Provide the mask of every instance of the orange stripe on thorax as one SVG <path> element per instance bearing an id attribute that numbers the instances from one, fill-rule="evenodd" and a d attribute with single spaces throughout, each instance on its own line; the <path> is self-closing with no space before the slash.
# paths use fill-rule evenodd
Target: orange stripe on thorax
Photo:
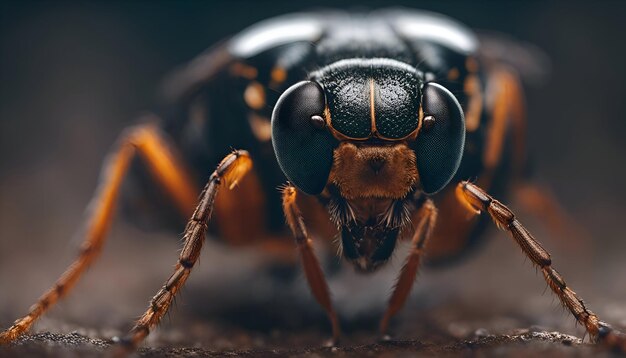
<path id="1" fill-rule="evenodd" d="M 369 82 L 370 96 L 370 113 L 371 131 L 371 135 L 374 136 L 377 132 L 376 126 L 375 105 L 375 96 L 374 98 L 375 83 L 373 78 L 370 78 Z"/>

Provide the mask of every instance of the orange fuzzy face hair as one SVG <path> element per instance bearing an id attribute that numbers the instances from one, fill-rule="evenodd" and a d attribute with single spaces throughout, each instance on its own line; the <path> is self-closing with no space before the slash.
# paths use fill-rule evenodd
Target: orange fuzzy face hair
<path id="1" fill-rule="evenodd" d="M 333 159 L 333 164 L 330 175 L 329 183 L 336 185 L 343 197 L 349 200 L 361 198 L 375 198 L 398 199 L 403 198 L 419 181 L 415 153 L 404 143 L 376 145 L 347 142 L 343 142 L 334 150 Z"/>

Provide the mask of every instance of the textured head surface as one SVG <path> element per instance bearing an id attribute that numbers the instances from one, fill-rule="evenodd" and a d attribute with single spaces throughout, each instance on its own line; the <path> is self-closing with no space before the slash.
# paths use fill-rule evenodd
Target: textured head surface
<path id="1" fill-rule="evenodd" d="M 421 80 L 421 75 L 411 66 L 395 60 L 375 58 L 377 59 L 353 59 L 338 61 L 313 74 L 312 78 L 323 84 L 330 114 L 329 122 L 338 135 L 347 139 L 365 139 L 372 136 L 393 140 L 404 138 L 411 134 L 418 128 L 419 121 L 418 117 Z"/>

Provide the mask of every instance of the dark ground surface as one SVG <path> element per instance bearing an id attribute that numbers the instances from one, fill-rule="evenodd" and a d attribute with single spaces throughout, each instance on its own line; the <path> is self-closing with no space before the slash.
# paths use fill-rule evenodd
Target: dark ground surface
<path id="1" fill-rule="evenodd" d="M 241 357 L 297 357 L 301 356 L 316 357 L 410 356 L 419 355 L 447 356 L 480 354 L 485 355 L 508 355 L 519 356 L 536 355 L 563 356 L 604 354 L 597 347 L 581 343 L 578 338 L 556 332 L 519 332 L 509 335 L 489 335 L 447 344 L 424 343 L 419 341 L 398 341 L 394 340 L 346 347 L 319 347 L 294 349 L 280 348 L 271 349 L 263 348 L 255 348 L 225 351 L 218 351 L 201 348 L 142 348 L 137 355 L 143 357 L 216 357 L 220 356 Z M 46 357 L 55 355 L 84 357 L 103 355 L 110 346 L 108 341 L 90 338 L 76 333 L 65 335 L 42 333 L 21 339 L 15 346 L 0 354 L 20 356 Z"/>
<path id="2" fill-rule="evenodd" d="M 219 39 L 265 17 L 303 8 L 295 2 L 267 4 L 261 2 L 195 3 L 103 3 L 0 3 L 0 276 L 0 328 L 7 327 L 47 289 L 71 261 L 78 245 L 77 234 L 85 207 L 95 187 L 100 164 L 119 132 L 142 110 L 153 106 L 155 88 L 163 75 Z M 379 343 L 376 328 L 405 250 L 400 247 L 396 258 L 382 271 L 370 277 L 359 276 L 348 268 L 331 270 L 330 287 L 345 330 L 341 347 L 334 350 L 322 346 L 330 331 L 324 314 L 309 295 L 300 270 L 287 279 L 277 279 L 267 273 L 271 260 L 252 250 L 235 250 L 209 242 L 177 304 L 160 328 L 151 334 L 140 353 L 147 356 L 257 355 L 262 356 L 328 356 L 495 355 L 528 356 L 537 354 L 595 356 L 600 351 L 570 336 L 583 337 L 584 332 L 552 296 L 541 277 L 506 234 L 491 231 L 487 245 L 466 260 L 444 270 L 425 269 L 418 279 L 413 294 L 392 325 L 393 342 Z M 552 74 L 545 85 L 529 89 L 529 143 L 537 179 L 551 187 L 579 227 L 571 234 L 552 236 L 527 213 L 519 212 L 521 218 L 552 254 L 554 264 L 568 282 L 601 318 L 617 327 L 626 328 L 626 242 L 623 231 L 626 214 L 625 142 L 626 44 L 623 40 L 625 2 L 446 2 L 439 1 L 408 5 L 444 12 L 473 27 L 501 31 L 542 47 L 553 61 Z M 120 219 L 114 226 L 102 256 L 72 293 L 35 326 L 34 333 L 10 348 L 0 348 L 0 356 L 85 356 L 101 354 L 112 337 L 124 334 L 171 271 L 179 245 L 176 234 L 145 232 Z M 337 260 L 333 255 L 323 255 L 327 261 Z"/>

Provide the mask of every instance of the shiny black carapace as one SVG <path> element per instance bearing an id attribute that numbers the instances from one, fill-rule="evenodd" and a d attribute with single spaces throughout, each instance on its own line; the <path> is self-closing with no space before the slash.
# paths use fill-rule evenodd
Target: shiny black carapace
<path id="1" fill-rule="evenodd" d="M 335 241 L 346 259 L 360 272 L 371 272 L 389 260 L 398 240 L 411 240 L 410 249 L 380 325 L 381 333 L 386 334 L 390 318 L 402 307 L 410 291 L 423 256 L 427 255 L 432 265 L 463 254 L 476 243 L 489 219 L 511 236 L 543 274 L 548 286 L 594 339 L 626 352 L 626 339 L 592 313 L 552 266 L 550 256 L 506 207 L 487 193 L 504 196 L 523 180 L 525 119 L 522 91 L 514 68 L 515 58 L 505 58 L 508 51 L 484 52 L 482 40 L 466 27 L 442 15 L 404 9 L 354 13 L 330 11 L 289 15 L 261 22 L 198 57 L 171 77 L 165 84 L 166 110 L 125 131 L 103 168 L 102 181 L 94 197 L 80 256 L 31 309 L 28 315 L 0 334 L 0 343 L 11 342 L 30 328 L 34 321 L 66 294 L 101 251 L 124 177 L 136 153 L 144 160 L 148 173 L 189 220 L 184 233 L 184 245 L 173 273 L 153 298 L 147 310 L 123 342 L 125 349 L 134 349 L 160 321 L 197 262 L 207 230 L 229 244 L 259 244 L 275 255 L 276 260 L 290 260 L 293 255 L 293 236 L 312 293 L 328 314 L 336 341 L 341 331 L 322 269 L 312 248 L 312 240 Z M 147 185 L 134 185 L 123 200 L 130 212 L 146 212 L 152 193 Z M 208 177 L 207 171 L 218 163 L 217 169 Z M 282 185 L 282 200 L 275 192 Z M 208 182 L 200 192 L 198 182 Z M 284 225 L 285 216 L 291 234 Z"/>

